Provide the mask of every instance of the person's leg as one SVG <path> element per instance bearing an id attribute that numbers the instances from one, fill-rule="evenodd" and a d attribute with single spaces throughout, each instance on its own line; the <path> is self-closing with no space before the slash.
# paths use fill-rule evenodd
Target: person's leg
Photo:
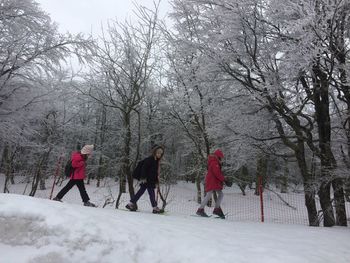
<path id="1" fill-rule="evenodd" d="M 68 191 L 75 185 L 75 181 L 73 180 L 69 180 L 68 182 L 60 191 L 56 196 L 54 199 L 56 199 L 61 200 Z"/>
<path id="2" fill-rule="evenodd" d="M 145 184 L 143 183 L 141 183 L 140 186 L 140 188 L 136 194 L 132 197 L 130 201 L 125 207 L 131 211 L 137 211 L 137 206 L 136 204 L 137 202 L 144 193 L 147 188 Z"/>
<path id="3" fill-rule="evenodd" d="M 151 204 L 153 208 L 157 207 L 157 202 L 155 198 L 155 192 L 153 187 L 147 187 L 147 190 L 150 198 Z"/>
<path id="4" fill-rule="evenodd" d="M 211 191 L 207 192 L 205 197 L 202 202 L 199 208 L 201 209 L 205 209 L 204 208 L 207 204 L 212 196 L 213 192 L 214 191 Z"/>
<path id="5" fill-rule="evenodd" d="M 147 188 L 145 184 L 140 184 L 140 188 L 136 194 L 135 194 L 133 198 L 131 198 L 130 202 L 134 204 L 138 203 L 137 202 L 144 193 L 145 192 Z"/>
<path id="6" fill-rule="evenodd" d="M 83 202 L 85 203 L 89 201 L 90 199 L 86 191 L 84 183 L 84 180 L 75 180 L 76 182 L 76 184 L 78 188 Z"/>
<path id="7" fill-rule="evenodd" d="M 205 213 L 204 208 L 207 204 L 211 197 L 212 197 L 213 191 L 210 191 L 206 193 L 206 195 L 196 213 L 196 214 L 203 217 L 207 217 L 209 216 Z"/>
<path id="8" fill-rule="evenodd" d="M 220 208 L 223 198 L 224 194 L 223 194 L 222 190 L 217 190 L 219 191 L 216 191 L 218 195 L 215 205 L 215 208 Z"/>
<path id="9" fill-rule="evenodd" d="M 220 206 L 221 206 L 221 203 L 223 199 L 223 195 L 224 195 L 222 191 L 223 190 L 218 190 L 217 193 L 218 193 L 218 197 L 216 203 L 215 202 L 215 207 L 213 211 L 213 214 L 217 215 L 223 219 L 225 219 L 225 215 L 222 210 Z"/>

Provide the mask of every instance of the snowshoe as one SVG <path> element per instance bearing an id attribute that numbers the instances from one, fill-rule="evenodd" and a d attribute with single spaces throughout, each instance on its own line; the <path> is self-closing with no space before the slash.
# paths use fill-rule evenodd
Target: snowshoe
<path id="1" fill-rule="evenodd" d="M 157 207 L 153 208 L 153 209 L 152 213 L 155 214 L 160 214 L 164 213 L 164 210 Z"/>
<path id="2" fill-rule="evenodd" d="M 213 214 L 219 217 L 220 218 L 225 219 L 225 215 L 222 210 L 221 208 L 214 208 Z"/>
<path id="3" fill-rule="evenodd" d="M 205 213 L 204 208 L 198 208 L 197 213 L 196 211 L 196 215 L 203 217 L 210 217 Z"/>
<path id="4" fill-rule="evenodd" d="M 84 206 L 93 207 L 97 207 L 97 206 L 89 201 L 85 202 L 84 201 Z"/>
<path id="5" fill-rule="evenodd" d="M 129 211 L 137 211 L 137 208 L 135 204 L 130 203 L 125 206 Z"/>
<path id="6" fill-rule="evenodd" d="M 57 197 L 54 197 L 52 200 L 60 202 L 64 202 L 62 200 Z"/>

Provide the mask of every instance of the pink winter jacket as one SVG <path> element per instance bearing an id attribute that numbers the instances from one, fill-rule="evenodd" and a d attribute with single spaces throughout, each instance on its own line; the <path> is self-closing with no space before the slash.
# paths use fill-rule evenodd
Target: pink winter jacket
<path id="1" fill-rule="evenodd" d="M 223 185 L 225 178 L 222 173 L 220 163 L 218 159 L 218 157 L 214 152 L 214 155 L 210 155 L 208 158 L 208 171 L 205 180 L 205 191 L 208 192 L 214 190 L 221 190 L 223 189 Z"/>
<path id="2" fill-rule="evenodd" d="M 72 158 L 72 165 L 74 169 L 74 171 L 71 176 L 70 179 L 77 180 L 81 180 L 86 178 L 85 171 L 86 164 L 84 159 L 81 153 L 79 152 L 74 152 L 72 155 L 71 160 Z"/>

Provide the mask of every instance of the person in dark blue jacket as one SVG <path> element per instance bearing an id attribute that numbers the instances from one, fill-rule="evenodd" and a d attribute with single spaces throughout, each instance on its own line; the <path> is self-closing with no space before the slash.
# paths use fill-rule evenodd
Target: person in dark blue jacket
<path id="1" fill-rule="evenodd" d="M 160 213 L 165 212 L 158 208 L 157 203 L 155 196 L 155 190 L 154 190 L 159 183 L 159 173 L 160 161 L 164 154 L 164 148 L 161 146 L 155 146 L 152 151 L 152 155 L 146 158 L 142 161 L 143 163 L 141 169 L 140 184 L 140 188 L 136 194 L 131 198 L 130 202 L 125 207 L 131 211 L 137 211 L 137 202 L 141 197 L 147 189 L 150 198 L 151 204 L 153 208 L 153 213 Z"/>

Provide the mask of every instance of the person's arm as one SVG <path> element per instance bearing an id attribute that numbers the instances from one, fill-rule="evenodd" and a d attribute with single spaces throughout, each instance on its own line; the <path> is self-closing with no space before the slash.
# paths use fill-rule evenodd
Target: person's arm
<path id="1" fill-rule="evenodd" d="M 222 182 L 224 182 L 225 178 L 226 177 L 224 177 L 219 164 L 215 162 L 216 163 L 212 163 L 211 166 L 212 172 L 217 179 Z"/>
<path id="2" fill-rule="evenodd" d="M 159 188 L 159 184 L 160 170 L 160 161 L 157 161 L 157 171 L 156 180 L 156 184 Z"/>
<path id="3" fill-rule="evenodd" d="M 145 179 L 149 177 L 149 173 L 152 159 L 148 157 L 148 158 L 145 159 L 141 168 L 141 174 L 140 178 L 141 178 Z"/>
<path id="4" fill-rule="evenodd" d="M 74 155 L 72 159 L 72 167 L 75 168 L 79 168 L 84 166 L 85 165 L 85 161 L 82 157 L 81 155 Z"/>

